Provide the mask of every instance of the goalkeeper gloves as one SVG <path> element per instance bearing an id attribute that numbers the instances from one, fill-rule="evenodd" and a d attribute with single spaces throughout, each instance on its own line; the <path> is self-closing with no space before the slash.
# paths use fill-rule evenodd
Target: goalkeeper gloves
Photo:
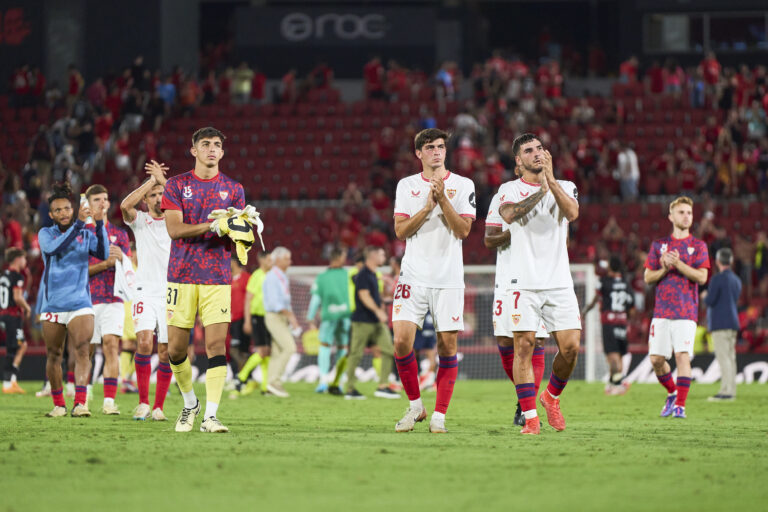
<path id="1" fill-rule="evenodd" d="M 259 217 L 259 214 L 252 205 L 248 205 L 245 209 L 241 210 L 231 207 L 225 210 L 221 209 L 212 211 L 207 217 L 214 220 L 209 228 L 219 236 L 228 236 L 236 244 L 236 253 L 240 262 L 245 266 L 247 263 L 247 253 L 252 246 L 255 240 L 253 232 L 253 227 L 255 224 L 263 250 L 264 246 L 261 236 L 263 229 L 263 223 Z"/>

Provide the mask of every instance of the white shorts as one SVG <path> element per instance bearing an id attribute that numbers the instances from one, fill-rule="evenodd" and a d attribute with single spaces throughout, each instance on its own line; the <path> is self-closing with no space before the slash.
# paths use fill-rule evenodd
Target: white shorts
<path id="1" fill-rule="evenodd" d="M 168 344 L 168 335 L 166 307 L 166 297 L 143 297 L 137 298 L 133 304 L 132 311 L 133 319 L 136 333 L 148 330 L 157 334 L 157 343 Z"/>
<path id="2" fill-rule="evenodd" d="M 40 321 L 46 321 L 66 325 L 73 319 L 80 316 L 91 315 L 95 315 L 93 308 L 89 307 L 85 308 L 82 308 L 78 310 L 70 312 L 60 312 L 54 313 L 48 312 L 40 314 Z"/>
<path id="3" fill-rule="evenodd" d="M 572 287 L 546 290 L 509 290 L 504 296 L 504 300 L 509 303 L 509 315 L 511 322 L 510 331 L 515 332 L 535 332 L 539 330 L 542 322 L 549 333 L 565 330 L 582 329 L 578 301 Z"/>
<path id="4" fill-rule="evenodd" d="M 125 316 L 124 304 L 120 302 L 100 304 L 92 306 L 95 312 L 94 325 L 94 332 L 90 342 L 92 344 L 101 344 L 103 336 L 112 335 L 122 339 Z"/>
<path id="5" fill-rule="evenodd" d="M 494 295 L 492 316 L 493 318 L 493 329 L 495 337 L 506 337 L 513 338 L 513 322 L 512 315 L 514 314 L 512 310 L 513 301 L 508 298 L 511 296 L 503 293 L 498 293 Z M 541 339 L 547 339 L 549 336 L 543 321 L 539 320 L 539 326 L 534 337 Z"/>
<path id="6" fill-rule="evenodd" d="M 688 352 L 691 357 L 693 356 L 694 342 L 697 327 L 697 323 L 691 320 L 679 319 L 652 318 L 649 334 L 649 355 L 659 355 L 669 359 L 672 355 L 673 350 L 676 353 Z"/>
<path id="7" fill-rule="evenodd" d="M 464 299 L 464 289 L 444 289 L 420 287 L 399 282 L 397 286 L 393 303 L 393 321 L 409 321 L 421 328 L 427 312 L 431 312 L 436 332 L 455 331 L 462 331 L 464 327 L 463 319 Z"/>

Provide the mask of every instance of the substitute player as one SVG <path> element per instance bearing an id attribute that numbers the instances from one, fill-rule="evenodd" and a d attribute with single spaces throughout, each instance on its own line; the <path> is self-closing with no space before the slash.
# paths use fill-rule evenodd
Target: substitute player
<path id="1" fill-rule="evenodd" d="M 163 408 L 172 375 L 168 353 L 168 333 L 166 315 L 167 276 L 171 245 L 171 240 L 167 230 L 165 212 L 160 208 L 166 181 L 165 174 L 168 167 L 153 160 L 144 166 L 150 178 L 127 196 L 121 203 L 121 210 L 124 221 L 134 233 L 138 262 L 136 285 L 136 295 L 133 305 L 132 317 L 136 331 L 137 347 L 134 360 L 140 402 L 133 412 L 133 420 L 145 420 L 150 417 L 156 421 L 166 421 Z M 149 406 L 149 393 L 152 355 L 155 335 L 158 343 L 158 359 L 156 391 L 153 407 Z M 147 213 L 136 208 L 142 201 L 146 205 Z"/>
<path id="2" fill-rule="evenodd" d="M 559 350 L 553 361 L 553 370 L 546 390 L 539 397 L 546 410 L 549 424 L 558 431 L 564 430 L 566 425 L 559 406 L 559 398 L 575 366 L 579 349 L 581 326 L 578 303 L 573 286 L 567 249 L 568 224 L 578 217 L 577 189 L 573 183 L 554 178 L 551 156 L 534 134 L 526 133 L 516 138 L 513 144 L 513 151 L 521 177 L 511 183 L 504 193 L 499 212 L 504 221 L 510 225 L 510 243 L 513 249 L 508 254 L 508 282 L 502 286 L 507 293 L 505 300 L 510 302 L 509 312 L 514 340 L 514 377 L 517 393 L 526 422 L 521 434 L 538 434 L 540 430 L 535 401 L 536 395 L 532 365 L 532 356 L 535 349 L 535 334 L 542 320 L 548 332 L 553 335 Z"/>
<path id="3" fill-rule="evenodd" d="M 588 307 L 582 313 L 583 317 L 600 301 L 603 346 L 610 373 L 608 382 L 605 388 L 605 395 L 624 395 L 630 387 L 630 382 L 624 382 L 622 358 L 627 352 L 627 339 L 628 315 L 634 307 L 634 298 L 631 286 L 623 274 L 621 260 L 616 256 L 611 256 L 609 263 L 609 270 L 607 275 L 601 277 L 598 283 L 596 295 Z"/>
<path id="4" fill-rule="evenodd" d="M 509 254 L 511 250 L 509 224 L 505 223 L 499 214 L 499 207 L 506 195 L 505 191 L 513 182 L 505 182 L 493 197 L 490 203 L 485 225 L 484 243 L 487 248 L 495 248 L 497 252 L 493 302 L 492 307 L 493 328 L 504 370 L 514 385 L 514 334 L 512 328 L 513 301 L 509 300 L 506 288 L 510 282 L 508 262 Z M 532 357 L 532 364 L 534 376 L 535 392 L 537 395 L 545 368 L 545 356 L 544 341 L 549 337 L 544 325 L 540 322 L 536 335 L 536 345 Z M 518 401 L 513 423 L 520 426 L 525 426 L 525 420 L 520 402 Z"/>
<path id="5" fill-rule="evenodd" d="M 649 355 L 657 378 L 667 391 L 668 395 L 661 413 L 662 417 L 686 418 L 685 405 L 691 382 L 691 360 L 698 317 L 699 285 L 706 283 L 710 266 L 707 246 L 704 242 L 693 237 L 690 233 L 693 217 L 693 200 L 682 195 L 671 202 L 668 217 L 673 226 L 672 235 L 653 241 L 645 265 L 644 279 L 647 284 L 656 284 L 655 305 L 649 336 Z M 674 351 L 677 368 L 677 383 L 673 383 L 670 366 L 667 361 Z"/>
<path id="6" fill-rule="evenodd" d="M 92 346 L 101 344 L 104 357 L 103 378 L 104 395 L 102 413 L 108 415 L 119 415 L 120 411 L 115 403 L 119 372 L 119 346 L 125 319 L 123 300 L 114 294 L 115 274 L 115 262 L 122 259 L 123 254 L 130 254 L 130 242 L 126 231 L 108 222 L 107 217 L 110 205 L 107 189 L 103 185 L 95 184 L 87 188 L 85 195 L 91 212 L 102 211 L 104 215 L 104 223 L 110 243 L 108 260 L 102 261 L 92 256 L 89 263 L 89 286 L 95 314 L 93 335 L 91 341 Z M 87 225 L 95 234 L 95 226 Z"/>
<path id="7" fill-rule="evenodd" d="M 184 399 L 184 406 L 174 427 L 177 432 L 190 432 L 200 411 L 200 404 L 193 390 L 191 364 L 187 356 L 190 334 L 198 310 L 204 330 L 208 367 L 205 380 L 207 402 L 203 421 L 200 428 L 202 432 L 228 432 L 228 428 L 217 419 L 217 411 L 226 377 L 226 339 L 231 317 L 231 240 L 218 230 L 219 220 L 209 221 L 208 216 L 213 210 L 231 207 L 242 209 L 246 206 L 242 185 L 219 172 L 219 162 L 224 154 L 223 146 L 224 134 L 212 127 L 204 127 L 193 133 L 191 153 L 195 159 L 194 170 L 168 178 L 160 207 L 166 212 L 166 227 L 172 241 L 167 277 L 168 348 L 171 367 Z"/>
<path id="8" fill-rule="evenodd" d="M 350 326 L 350 310 L 348 288 L 348 273 L 344 266 L 346 259 L 345 251 L 340 248 L 333 248 L 329 256 L 329 268 L 317 277 L 311 289 L 311 298 L 306 318 L 310 325 L 311 330 L 315 328 L 314 323 L 318 308 L 321 308 L 321 321 L 318 334 L 320 343 L 318 354 L 318 365 L 320 374 L 319 383 L 314 392 L 321 393 L 328 392 L 331 381 L 330 377 L 331 363 L 331 352 L 336 346 L 336 357 L 337 361 L 346 356 L 349 344 Z"/>
<path id="9" fill-rule="evenodd" d="M 419 369 L 413 349 L 416 330 L 421 327 L 427 311 L 432 311 L 436 333 L 439 362 L 436 381 L 437 393 L 435 410 L 430 421 L 430 432 L 445 433 L 445 415 L 452 395 L 457 373 L 457 334 L 463 327 L 464 281 L 462 242 L 469 234 L 475 215 L 475 192 L 473 181 L 448 171 L 445 166 L 446 146 L 449 134 L 434 128 L 421 131 L 415 136 L 415 155 L 421 161 L 422 172 L 400 180 L 397 187 L 394 212 L 396 237 L 407 242 L 399 279 L 393 299 L 393 326 L 396 364 L 404 388 L 411 403 L 404 417 L 394 426 L 397 432 L 413 431 L 414 424 L 426 419 L 426 411 L 421 399 L 419 387 Z"/>
<path id="10" fill-rule="evenodd" d="M 2 393 L 7 394 L 25 394 L 24 389 L 19 386 L 17 379 L 19 368 L 28 343 L 24 339 L 23 320 L 30 317 L 31 308 L 24 298 L 24 277 L 21 272 L 26 268 L 27 261 L 25 252 L 21 249 L 11 248 L 6 251 L 5 260 L 7 267 L 0 275 L 0 323 L 5 331 L 6 349 L 5 365 L 3 371 L 3 382 Z"/>
<path id="11" fill-rule="evenodd" d="M 53 226 L 42 228 L 38 234 L 38 239 L 45 266 L 40 285 L 40 318 L 47 351 L 46 374 L 50 384 L 54 407 L 46 416 L 53 417 L 66 416 L 66 408 L 62 387 L 62 355 L 65 339 L 74 344 L 76 392 L 71 416 L 86 417 L 91 415 L 87 405 L 87 386 L 90 369 L 89 345 L 94 329 L 94 312 L 88 287 L 89 255 L 105 260 L 109 257 L 109 242 L 107 232 L 103 222 L 104 209 L 94 210 L 95 232 L 85 228 L 85 221 L 91 213 L 86 204 L 81 204 L 77 221 L 74 214 L 71 189 L 67 185 L 54 185 L 52 193 L 48 199 Z"/>

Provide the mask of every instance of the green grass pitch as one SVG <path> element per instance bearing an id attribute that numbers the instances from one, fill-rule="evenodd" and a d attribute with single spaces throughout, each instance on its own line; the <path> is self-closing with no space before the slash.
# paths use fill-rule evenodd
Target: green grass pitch
<path id="1" fill-rule="evenodd" d="M 26 382 L 27 396 L 0 396 L 0 511 L 127 510 L 208 511 L 397 511 L 628 510 L 743 511 L 764 510 L 768 501 L 768 395 L 763 385 L 740 386 L 737 402 L 713 404 L 705 400 L 718 389 L 712 385 L 692 385 L 686 420 L 657 417 L 665 394 L 659 385 L 635 385 L 625 397 L 605 397 L 600 384 L 570 383 L 561 404 L 569 427 L 559 434 L 545 424 L 540 437 L 521 436 L 511 423 L 515 404 L 513 385 L 504 381 L 458 381 L 447 419 L 449 435 L 431 435 L 423 422 L 410 434 L 395 434 L 394 426 L 408 402 L 373 399 L 371 383 L 360 387 L 371 398 L 358 402 L 314 394 L 311 384 L 285 385 L 293 396 L 287 400 L 253 395 L 230 401 L 225 394 L 218 415 L 231 430 L 230 434 L 175 433 L 172 426 L 182 402 L 176 391 L 166 402 L 167 423 L 137 422 L 129 417 L 137 395 L 119 395 L 117 401 L 123 413 L 119 418 L 100 415 L 101 387 L 96 385 L 91 419 L 43 418 L 52 407 L 51 399 L 33 397 L 40 384 Z M 424 395 L 429 412 L 434 404 L 434 394 Z M 198 396 L 204 396 L 204 386 L 197 386 Z"/>

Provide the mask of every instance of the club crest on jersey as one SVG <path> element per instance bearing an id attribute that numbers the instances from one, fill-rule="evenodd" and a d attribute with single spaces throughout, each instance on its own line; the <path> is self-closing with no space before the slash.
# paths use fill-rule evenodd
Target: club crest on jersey
<path id="1" fill-rule="evenodd" d="M 519 314 L 514 314 L 510 316 L 512 317 L 511 318 L 514 324 L 514 325 L 518 325 L 521 319 L 521 315 Z"/>
<path id="2" fill-rule="evenodd" d="M 455 197 L 456 193 L 456 189 L 447 189 L 446 191 L 446 195 L 447 195 L 449 199 L 453 199 Z"/>
<path id="3" fill-rule="evenodd" d="M 667 251 L 667 244 L 665 243 L 663 243 L 661 247 L 660 252 L 664 253 L 665 252 Z"/>
<path id="4" fill-rule="evenodd" d="M 411 190 L 411 193 L 413 197 L 417 197 L 420 196 L 421 191 L 420 190 L 416 191 L 415 190 Z"/>
<path id="5" fill-rule="evenodd" d="M 401 309 L 401 305 L 394 305 L 393 307 L 395 315 L 399 314 L 399 313 Z"/>
<path id="6" fill-rule="evenodd" d="M 83 241 L 83 239 L 81 235 L 78 235 L 76 238 L 76 239 L 78 243 L 82 243 Z"/>
<path id="7" fill-rule="evenodd" d="M 116 241 L 117 237 L 113 235 L 108 237 L 110 238 L 109 239 L 111 243 L 114 243 Z"/>
<path id="8" fill-rule="evenodd" d="M 695 248 L 690 246 L 688 246 L 687 249 L 688 254 L 691 255 L 695 252 Z"/>
<path id="9" fill-rule="evenodd" d="M 171 320 L 172 317 L 174 312 L 172 310 L 168 310 L 167 313 L 167 319 L 170 320 Z"/>
<path id="10" fill-rule="evenodd" d="M 183 197 L 186 198 L 191 198 L 192 196 L 192 191 L 191 186 L 184 186 L 183 193 Z"/>
<path id="11" fill-rule="evenodd" d="M 219 194 L 223 201 L 224 200 L 228 197 L 228 191 L 220 191 Z"/>

